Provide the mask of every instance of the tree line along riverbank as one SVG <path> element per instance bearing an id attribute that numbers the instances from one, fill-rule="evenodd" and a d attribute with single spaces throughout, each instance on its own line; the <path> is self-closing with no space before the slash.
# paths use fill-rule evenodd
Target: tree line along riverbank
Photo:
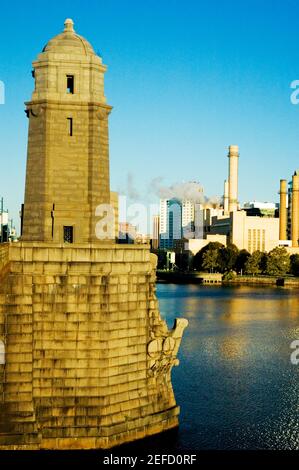
<path id="1" fill-rule="evenodd" d="M 299 255 L 295 254 L 290 256 L 284 247 L 278 247 L 267 253 L 255 251 L 251 254 L 246 250 L 240 250 L 234 245 L 224 246 L 217 242 L 211 242 L 201 250 L 194 256 L 185 253 L 176 255 L 176 261 L 171 270 L 166 270 L 163 253 L 159 253 L 159 259 L 157 277 L 159 281 L 170 282 L 216 284 L 238 284 L 252 284 L 290 286 L 299 286 Z"/>

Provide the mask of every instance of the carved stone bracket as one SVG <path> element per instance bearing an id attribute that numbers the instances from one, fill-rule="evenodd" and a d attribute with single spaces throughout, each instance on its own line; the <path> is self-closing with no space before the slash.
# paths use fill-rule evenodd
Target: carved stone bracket
<path id="1" fill-rule="evenodd" d="M 99 120 L 103 120 L 107 119 L 112 109 L 104 107 L 99 107 L 96 112 L 96 116 Z"/>
<path id="2" fill-rule="evenodd" d="M 176 319 L 173 329 L 165 335 L 161 332 L 160 336 L 156 328 L 155 335 L 147 345 L 147 352 L 150 364 L 150 375 L 155 376 L 169 373 L 172 367 L 178 365 L 179 361 L 176 356 L 178 352 L 184 331 L 188 324 L 188 319 Z"/>
<path id="3" fill-rule="evenodd" d="M 44 107 L 40 106 L 33 106 L 31 107 L 26 109 L 25 112 L 28 118 L 30 115 L 34 117 L 38 117 L 42 114 L 44 113 Z"/>

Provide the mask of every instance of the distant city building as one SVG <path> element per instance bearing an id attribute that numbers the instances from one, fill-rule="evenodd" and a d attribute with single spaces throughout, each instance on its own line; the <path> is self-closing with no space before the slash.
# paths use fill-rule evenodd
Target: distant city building
<path id="1" fill-rule="evenodd" d="M 12 241 L 17 241 L 17 235 L 15 227 L 11 227 L 9 231 L 9 239 Z"/>
<path id="2" fill-rule="evenodd" d="M 134 241 L 135 244 L 150 244 L 151 238 L 151 236 L 149 234 L 137 233 L 136 234 Z"/>
<path id="3" fill-rule="evenodd" d="M 126 222 L 123 222 L 119 223 L 119 234 L 118 243 L 123 244 L 149 244 L 150 242 L 150 235 L 137 232 L 137 228 L 130 223 Z"/>
<path id="4" fill-rule="evenodd" d="M 275 210 L 276 208 L 276 204 L 271 202 L 267 202 L 251 201 L 252 202 L 248 202 L 244 203 L 244 209 L 249 208 L 254 208 L 264 210 Z"/>
<path id="5" fill-rule="evenodd" d="M 248 216 L 245 210 L 239 211 L 231 212 L 229 217 L 215 217 L 212 222 L 211 229 L 211 234 L 220 234 L 228 236 L 228 242 L 237 246 L 240 250 L 245 249 L 250 253 L 251 253 L 257 250 L 265 252 L 271 251 L 275 247 L 279 246 L 279 218 L 270 217 Z"/>
<path id="6" fill-rule="evenodd" d="M 277 211 L 279 206 L 275 203 L 267 202 L 252 201 L 250 202 L 244 203 L 243 210 L 245 210 L 249 216 L 274 217 L 275 217 Z"/>
<path id="7" fill-rule="evenodd" d="M 174 240 L 180 240 L 182 237 L 182 202 L 175 198 L 171 199 L 160 199 L 160 241 L 159 246 L 163 249 L 174 248 Z"/>
<path id="8" fill-rule="evenodd" d="M 204 240 L 211 231 L 211 227 L 214 216 L 220 218 L 224 216 L 224 209 L 220 207 L 207 207 L 205 208 L 199 208 L 197 212 L 198 217 L 196 225 L 195 238 L 197 239 L 204 238 Z"/>
<path id="9" fill-rule="evenodd" d="M 185 251 L 190 253 L 190 255 L 194 255 L 200 251 L 201 249 L 207 245 L 212 242 L 216 242 L 220 243 L 225 246 L 227 245 L 227 236 L 225 235 L 212 234 L 208 234 L 206 238 L 204 239 L 188 239 L 190 240 L 183 239 L 175 243 L 175 251 L 177 252 L 181 252 Z"/>
<path id="10" fill-rule="evenodd" d="M 122 244 L 134 244 L 134 241 L 137 235 L 136 228 L 136 227 L 131 224 L 127 222 L 120 222 L 119 225 L 119 236 L 118 243 Z"/>
<path id="11" fill-rule="evenodd" d="M 210 214 L 216 215 L 223 214 L 223 208 L 213 208 L 212 205 L 207 204 L 205 209 L 203 208 L 203 204 L 186 199 L 181 201 L 175 198 L 170 200 L 164 199 L 160 199 L 160 248 L 173 248 L 175 240 L 188 239 L 195 239 L 204 238 L 205 234 L 208 233 L 211 220 Z"/>
<path id="12" fill-rule="evenodd" d="M 188 238 L 194 238 L 195 226 L 195 204 L 193 201 L 187 200 L 183 200 L 181 204 L 182 204 L 182 236 Z"/>
<path id="13" fill-rule="evenodd" d="M 202 204 L 193 202 L 189 200 L 184 200 L 181 202 L 176 199 L 174 200 L 160 200 L 160 248 L 173 248 L 178 245 L 175 243 L 177 240 L 206 239 L 208 234 L 210 233 L 213 217 L 223 217 L 224 212 L 223 208 L 211 203 Z"/>
<path id="14" fill-rule="evenodd" d="M 160 224 L 160 216 L 158 215 L 154 215 L 153 218 L 153 228 L 152 245 L 152 249 L 157 250 L 159 247 L 159 242 Z"/>
<path id="15" fill-rule="evenodd" d="M 7 242 L 9 238 L 10 233 L 9 220 L 9 215 L 8 211 L 3 210 L 3 202 L 1 199 L 1 204 L 2 208 L 0 210 L 0 242 Z"/>
<path id="16" fill-rule="evenodd" d="M 0 212 L 0 224 L 3 225 L 7 225 L 9 222 L 9 215 L 8 211 L 2 211 L 4 212 Z"/>

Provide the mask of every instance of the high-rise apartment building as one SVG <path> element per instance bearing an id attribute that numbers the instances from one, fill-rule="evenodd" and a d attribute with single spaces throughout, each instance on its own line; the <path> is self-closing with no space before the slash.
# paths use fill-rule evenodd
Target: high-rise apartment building
<path id="1" fill-rule="evenodd" d="M 160 248 L 173 248 L 175 240 L 180 240 L 182 237 L 182 202 L 175 198 L 171 199 L 162 199 L 160 202 Z"/>

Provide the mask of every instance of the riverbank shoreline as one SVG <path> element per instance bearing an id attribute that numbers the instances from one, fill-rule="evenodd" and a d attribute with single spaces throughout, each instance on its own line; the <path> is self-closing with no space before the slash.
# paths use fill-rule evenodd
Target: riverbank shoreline
<path id="1" fill-rule="evenodd" d="M 299 277 L 284 276 L 286 277 L 261 275 L 257 276 L 243 275 L 237 275 L 231 279 L 222 279 L 222 274 L 218 273 L 187 272 L 166 271 L 157 271 L 157 282 L 160 283 L 189 284 L 212 285 L 258 285 L 284 287 L 299 287 Z"/>
<path id="2" fill-rule="evenodd" d="M 229 280 L 223 280 L 222 283 L 224 285 L 262 285 L 269 286 L 269 285 L 281 287 L 299 287 L 299 278 L 284 276 L 286 277 L 270 276 L 249 276 L 239 275 L 234 278 Z"/>

